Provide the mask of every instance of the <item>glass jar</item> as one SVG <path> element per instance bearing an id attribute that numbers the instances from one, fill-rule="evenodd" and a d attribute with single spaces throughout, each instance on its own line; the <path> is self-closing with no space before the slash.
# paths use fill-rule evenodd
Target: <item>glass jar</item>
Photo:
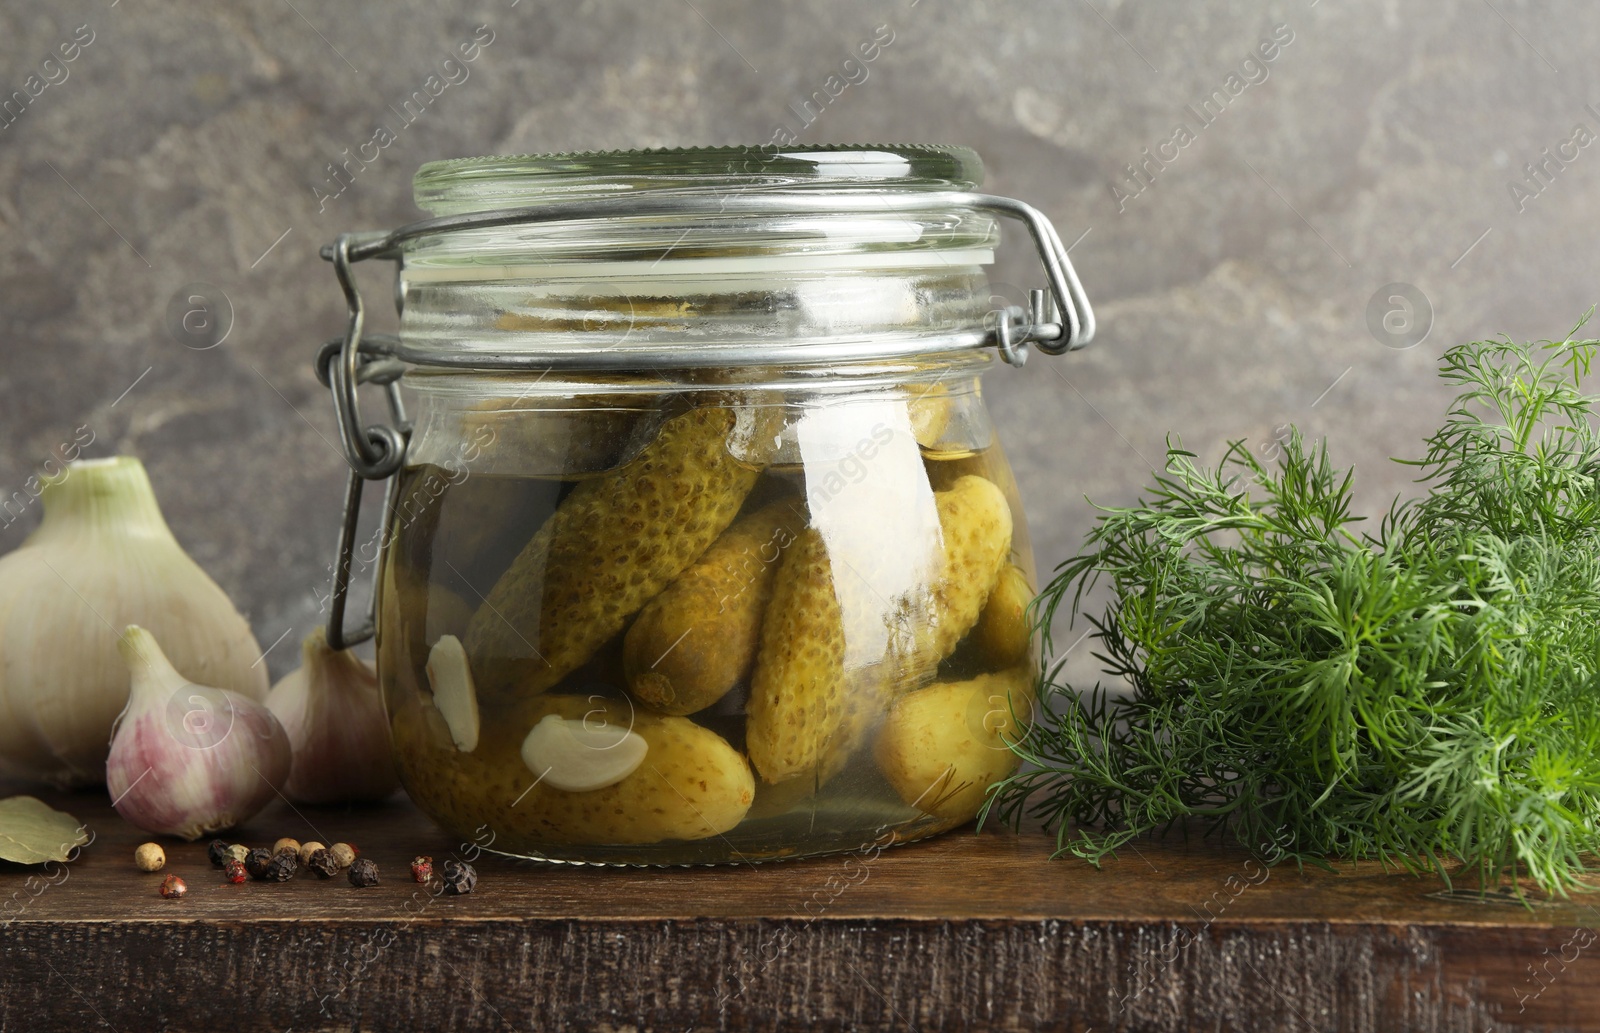
<path id="1" fill-rule="evenodd" d="M 346 234 L 327 249 L 351 303 L 351 328 L 320 354 L 353 470 L 329 636 L 348 645 L 342 616 L 362 480 L 391 477 L 374 600 L 378 669 L 402 781 L 420 808 L 471 843 L 517 856 L 567 862 L 654 864 L 741 862 L 811 855 L 918 839 L 972 820 L 992 783 L 1015 769 L 1009 745 L 1030 717 L 1038 662 L 1027 607 L 1037 582 L 1017 488 L 983 402 L 979 377 L 998 357 L 1020 364 L 1031 344 L 1056 353 L 1088 341 L 1093 319 L 1050 223 L 1022 203 L 973 193 L 982 165 L 966 148 L 718 148 L 431 162 L 416 174 L 416 199 L 434 218 L 387 234 Z M 993 308 L 986 276 L 1003 215 L 1023 218 L 1038 245 L 1052 293 L 1035 292 L 1030 307 Z M 369 334 L 349 264 L 373 256 L 397 261 L 398 338 Z M 357 384 L 386 384 L 393 423 L 362 426 Z"/>

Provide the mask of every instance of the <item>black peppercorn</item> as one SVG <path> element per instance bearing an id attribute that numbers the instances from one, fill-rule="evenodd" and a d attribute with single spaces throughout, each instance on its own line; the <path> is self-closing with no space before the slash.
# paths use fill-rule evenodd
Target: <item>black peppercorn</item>
<path id="1" fill-rule="evenodd" d="M 351 865 L 348 871 L 348 878 L 351 885 L 360 888 L 373 886 L 378 884 L 378 872 L 377 865 L 368 858 L 357 858 Z"/>
<path id="2" fill-rule="evenodd" d="M 285 850 L 274 854 L 267 863 L 262 878 L 266 881 L 286 882 L 293 878 L 298 871 L 299 867 L 298 857 L 294 852 Z"/>
<path id="3" fill-rule="evenodd" d="M 255 848 L 250 850 L 245 859 L 245 866 L 248 873 L 253 879 L 262 880 L 266 878 L 267 865 L 271 860 L 274 854 L 267 848 Z"/>
<path id="4" fill-rule="evenodd" d="M 220 839 L 214 839 L 208 844 L 207 853 L 208 858 L 213 867 L 222 868 L 229 859 L 228 849 L 230 844 Z"/>
<path id="5" fill-rule="evenodd" d="M 471 893 L 475 888 L 477 877 L 475 870 L 469 863 L 447 860 L 443 866 L 443 880 L 446 893 L 457 895 Z"/>
<path id="6" fill-rule="evenodd" d="M 314 874 L 323 879 L 331 878 L 339 872 L 339 865 L 329 849 L 319 849 L 312 852 L 306 864 Z"/>

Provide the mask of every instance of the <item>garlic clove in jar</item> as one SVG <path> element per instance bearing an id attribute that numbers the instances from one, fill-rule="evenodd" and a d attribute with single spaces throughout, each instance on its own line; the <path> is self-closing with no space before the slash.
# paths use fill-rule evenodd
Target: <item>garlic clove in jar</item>
<path id="1" fill-rule="evenodd" d="M 117 642 L 132 681 L 127 704 L 116 724 L 105 769 L 106 786 L 119 815 L 140 828 L 192 840 L 246 821 L 272 800 L 290 772 L 291 751 L 288 736 L 266 706 L 232 691 L 193 684 L 174 668 L 149 630 L 131 624 Z"/>
<path id="2" fill-rule="evenodd" d="M 284 727 L 293 750 L 291 771 L 283 792 L 291 800 L 313 804 L 380 800 L 394 792 L 399 784 L 389 743 L 388 727 L 374 669 L 349 650 L 335 651 L 327 643 L 324 630 L 319 628 L 302 642 L 303 664 L 272 687 L 265 703 Z"/>
<path id="3" fill-rule="evenodd" d="M 266 695 L 268 679 L 258 643 L 222 589 L 187 556 L 164 521 L 147 474 L 137 458 L 125 457 L 76 461 L 42 483 L 43 522 L 18 548 L 0 559 L 0 772 L 67 785 L 98 784 L 105 776 L 108 744 L 115 721 L 129 698 L 130 672 L 118 653 L 116 630 L 133 622 L 149 629 L 162 643 L 173 665 L 189 679 L 259 700 Z"/>
<path id="4" fill-rule="evenodd" d="M 441 636 L 430 651 L 426 666 L 433 697 L 433 703 L 443 718 L 458 751 L 471 752 L 476 749 L 480 733 L 480 716 L 474 680 L 467 656 L 459 639 L 451 635 Z"/>
<path id="5" fill-rule="evenodd" d="M 648 743 L 631 729 L 606 723 L 590 724 L 587 719 L 572 720 L 551 713 L 534 725 L 524 740 L 520 752 L 524 764 L 545 784 L 562 791 L 587 792 L 616 784 L 638 769 L 648 752 Z"/>

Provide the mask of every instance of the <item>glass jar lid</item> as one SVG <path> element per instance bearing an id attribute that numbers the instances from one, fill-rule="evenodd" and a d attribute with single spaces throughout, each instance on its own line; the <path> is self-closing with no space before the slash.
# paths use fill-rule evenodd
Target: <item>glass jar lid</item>
<path id="1" fill-rule="evenodd" d="M 660 282 L 808 268 L 873 270 L 931 264 L 948 268 L 990 264 L 1000 235 L 995 217 L 964 203 L 983 175 L 981 159 L 968 148 L 918 145 L 861 145 L 841 147 L 714 147 L 452 159 L 425 164 L 414 177 L 417 204 L 440 220 L 467 220 L 505 209 L 541 215 L 513 224 L 468 225 L 411 240 L 404 247 L 403 267 L 411 283 L 451 280 L 547 281 L 571 276 Z"/>
<path id="2" fill-rule="evenodd" d="M 1094 336 L 1093 315 L 1058 234 L 1045 216 L 1022 201 L 976 192 L 983 164 L 968 148 L 915 145 L 717 147 L 458 159 L 428 163 L 415 176 L 416 201 L 434 217 L 387 232 L 345 233 L 321 252 L 334 266 L 351 312 L 346 333 L 322 347 L 317 374 L 333 391 L 346 452 L 359 476 L 377 479 L 398 468 L 397 436 L 361 424 L 355 385 L 376 380 L 393 384 L 400 370 L 646 371 L 741 366 L 809 367 L 823 373 L 850 363 L 897 361 L 959 353 L 980 359 L 984 348 L 1019 366 L 1033 344 L 1052 355 L 1080 347 Z M 1029 305 L 992 308 L 984 269 L 992 260 L 1002 218 L 1023 222 L 1044 266 L 1047 288 L 1030 291 Z M 368 334 L 352 263 L 374 257 L 396 262 L 400 335 Z"/>
<path id="3" fill-rule="evenodd" d="M 954 145 L 870 145 L 740 146 L 695 147 L 449 159 L 424 163 L 413 178 L 416 205 L 436 216 L 566 200 L 696 188 L 709 184 L 732 190 L 882 186 L 886 188 L 968 190 L 984 178 L 981 157 L 972 149 Z"/>

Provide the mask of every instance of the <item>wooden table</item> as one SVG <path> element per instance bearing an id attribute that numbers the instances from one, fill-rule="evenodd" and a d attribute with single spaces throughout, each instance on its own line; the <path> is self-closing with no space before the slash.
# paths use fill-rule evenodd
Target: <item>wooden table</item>
<path id="1" fill-rule="evenodd" d="M 1262 867 L 1247 854 L 1199 843 L 1143 843 L 1100 871 L 1074 859 L 1051 861 L 1044 836 L 954 832 L 934 841 L 872 853 L 762 866 L 687 870 L 605 870 L 540 866 L 481 857 L 476 894 L 434 897 L 408 877 L 413 854 L 442 860 L 461 848 L 399 797 L 373 810 L 271 808 L 232 838 L 264 846 L 279 836 L 353 842 L 380 865 L 382 884 L 363 890 L 304 874 L 290 883 L 227 885 L 196 844 L 168 844 L 169 869 L 190 885 L 181 901 L 158 897 L 159 876 L 134 870 L 132 848 L 146 837 L 118 819 L 99 793 L 36 794 L 89 823 L 97 839 L 65 876 L 32 896 L 26 869 L 0 865 L 0 896 L 21 902 L 21 913 L 0 929 L 0 1031 L 457 1029 L 488 1030 L 1097 1030 L 1383 1031 L 1600 1030 L 1600 911 L 1583 900 L 1535 908 L 1437 898 L 1438 883 L 1364 865 L 1341 874 Z"/>

